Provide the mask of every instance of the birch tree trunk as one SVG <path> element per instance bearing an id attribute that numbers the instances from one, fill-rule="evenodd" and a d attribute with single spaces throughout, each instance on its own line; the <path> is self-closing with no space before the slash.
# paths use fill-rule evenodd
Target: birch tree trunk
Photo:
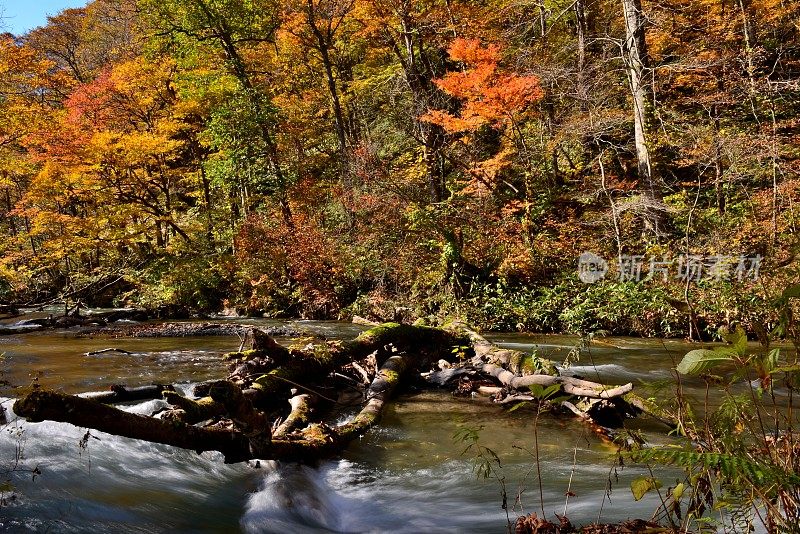
<path id="1" fill-rule="evenodd" d="M 648 66 L 648 60 L 645 36 L 644 18 L 642 14 L 641 0 L 622 0 L 626 32 L 623 51 L 633 105 L 634 129 L 634 139 L 640 185 L 643 189 L 643 211 L 646 227 L 657 236 L 664 230 L 664 210 L 661 193 L 648 146 L 648 127 L 651 122 L 651 108 L 647 103 L 645 77 Z"/>

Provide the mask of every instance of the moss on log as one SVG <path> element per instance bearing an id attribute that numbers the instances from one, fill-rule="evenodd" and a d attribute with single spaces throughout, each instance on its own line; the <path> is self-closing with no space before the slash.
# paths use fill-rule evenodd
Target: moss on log
<path id="1" fill-rule="evenodd" d="M 473 361 L 476 365 L 487 363 L 501 367 L 516 375 L 543 375 L 558 376 L 558 371 L 555 363 L 547 359 L 516 350 L 499 348 L 461 321 L 451 321 L 445 328 L 450 331 L 466 335 L 473 347 L 475 354 Z"/>
<path id="2" fill-rule="evenodd" d="M 189 424 L 194 424 L 211 418 L 223 416 L 225 413 L 225 407 L 220 403 L 209 397 L 203 397 L 197 400 L 190 399 L 181 395 L 174 391 L 163 391 L 163 398 L 171 405 L 176 408 L 171 415 L 165 415 L 164 417 L 169 418 L 178 419 Z"/>
<path id="3" fill-rule="evenodd" d="M 313 397 L 307 394 L 300 394 L 292 397 L 289 401 L 291 408 L 290 413 L 284 421 L 278 426 L 273 434 L 273 438 L 281 438 L 285 436 L 295 429 L 301 427 L 308 425 L 310 421 L 310 415 Z"/>
<path id="4" fill-rule="evenodd" d="M 353 361 L 360 360 L 374 352 L 378 353 L 378 367 L 390 356 L 383 348 L 391 344 L 401 351 L 416 354 L 425 354 L 435 361 L 440 357 L 446 356 L 452 358 L 452 348 L 468 342 L 467 337 L 460 333 L 435 328 L 394 323 L 385 323 L 364 332 L 354 339 L 347 341 L 331 341 L 314 345 L 313 353 L 293 353 L 292 358 L 283 365 L 255 379 L 252 387 L 258 389 L 262 399 L 274 396 L 287 396 L 290 389 L 299 383 L 309 383 L 323 378 L 336 369 Z"/>
<path id="5" fill-rule="evenodd" d="M 362 434 L 378 422 L 382 414 L 385 404 L 395 391 L 402 378 L 406 375 L 413 365 L 412 358 L 403 354 L 390 357 L 382 366 L 367 391 L 367 404 L 354 419 L 338 431 L 344 437 Z"/>

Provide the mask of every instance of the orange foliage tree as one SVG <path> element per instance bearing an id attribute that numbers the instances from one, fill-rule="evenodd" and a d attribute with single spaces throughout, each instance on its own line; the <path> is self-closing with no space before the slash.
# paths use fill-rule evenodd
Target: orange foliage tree
<path id="1" fill-rule="evenodd" d="M 440 89 L 458 100 L 461 106 L 456 114 L 440 110 L 431 110 L 422 118 L 427 121 L 439 125 L 451 134 L 460 134 L 455 141 L 461 152 L 469 156 L 468 164 L 464 166 L 470 177 L 485 188 L 494 189 L 499 181 L 502 171 L 511 164 L 518 145 L 524 142 L 524 137 L 519 129 L 524 113 L 543 96 L 536 76 L 524 76 L 502 69 L 500 65 L 501 54 L 499 45 L 483 46 L 479 40 L 456 38 L 447 50 L 451 59 L 463 65 L 463 70 L 449 72 L 435 82 Z M 488 157 L 482 159 L 479 141 L 481 130 L 490 130 L 501 139 L 489 151 Z"/>

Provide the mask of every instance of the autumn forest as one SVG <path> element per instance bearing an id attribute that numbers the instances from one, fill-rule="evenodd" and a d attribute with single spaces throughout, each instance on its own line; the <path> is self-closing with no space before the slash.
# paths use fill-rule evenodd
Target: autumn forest
<path id="1" fill-rule="evenodd" d="M 185 312 L 221 312 L 273 317 L 348 318 L 357 315 L 380 321 L 458 316 L 486 329 L 701 337 L 734 320 L 757 334 L 777 322 L 771 303 L 797 276 L 800 175 L 800 3 L 785 0 L 493 0 L 93 0 L 84 8 L 65 10 L 25 35 L 0 36 L 0 302 L 17 305 L 81 301 L 90 306 L 129 306 Z M 593 284 L 579 280 L 578 261 L 584 251 L 608 260 L 607 276 Z"/>

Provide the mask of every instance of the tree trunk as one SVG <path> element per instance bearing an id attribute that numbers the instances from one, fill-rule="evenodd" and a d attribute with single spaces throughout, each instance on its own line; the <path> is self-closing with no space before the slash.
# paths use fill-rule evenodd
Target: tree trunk
<path id="1" fill-rule="evenodd" d="M 347 145 L 344 118 L 339 93 L 333 71 L 333 64 L 330 57 L 328 46 L 316 26 L 312 26 L 315 34 L 318 40 L 319 49 L 326 75 L 327 84 L 331 97 L 332 106 L 334 113 L 334 118 L 340 156 L 340 166 L 343 179 L 346 181 L 349 170 L 349 159 L 347 151 Z"/>
<path id="2" fill-rule="evenodd" d="M 581 110 L 585 112 L 588 107 L 588 92 L 585 81 L 586 52 L 587 44 L 588 30 L 586 16 L 586 9 L 585 0 L 576 0 L 573 6 L 576 19 L 577 60 L 576 70 L 577 72 L 576 91 L 581 106 Z"/>
<path id="3" fill-rule="evenodd" d="M 750 4 L 749 0 L 736 0 L 738 5 L 742 21 L 742 31 L 745 57 L 746 61 L 746 73 L 750 88 L 751 98 L 756 94 L 755 71 L 755 61 L 754 57 L 755 51 L 755 39 L 753 23 L 750 16 L 749 10 Z"/>
<path id="4" fill-rule="evenodd" d="M 648 66 L 648 60 L 645 36 L 645 24 L 640 0 L 622 0 L 626 32 L 623 50 L 633 104 L 634 132 L 634 140 L 640 184 L 643 189 L 643 211 L 646 224 L 655 235 L 661 234 L 664 218 L 664 212 L 661 192 L 650 154 L 647 137 L 649 124 L 651 123 L 651 108 L 647 101 L 645 77 Z"/>
<path id="5" fill-rule="evenodd" d="M 423 143 L 423 158 L 425 163 L 430 199 L 432 203 L 438 203 L 445 199 L 445 183 L 443 172 L 443 159 L 441 153 L 443 149 L 445 136 L 444 130 L 438 125 L 418 121 Z"/>
<path id="6" fill-rule="evenodd" d="M 245 437 L 240 433 L 233 431 L 200 428 L 172 421 L 168 421 L 125 412 L 92 400 L 50 391 L 34 391 L 14 403 L 14 411 L 32 422 L 48 420 L 71 423 L 76 426 L 94 429 L 120 436 L 132 438 L 194 450 L 200 452 L 215 450 L 224 453 L 227 461 L 236 461 L 247 460 L 242 453 L 248 449 Z"/>
<path id="7" fill-rule="evenodd" d="M 720 120 L 717 105 L 713 104 L 711 110 L 713 125 L 714 168 L 714 184 L 717 208 L 719 215 L 724 215 L 726 208 L 725 196 L 723 189 L 723 175 L 724 171 L 723 167 L 720 134 Z"/>
<path id="8" fill-rule="evenodd" d="M 402 30 L 396 38 L 388 28 L 383 33 L 403 69 L 405 80 L 411 92 L 415 108 L 415 124 L 422 146 L 430 199 L 431 203 L 438 203 L 445 199 L 447 192 L 445 180 L 443 151 L 447 134 L 442 127 L 419 119 L 428 111 L 437 107 L 434 103 L 437 97 L 442 96 L 432 80 L 443 73 L 437 71 L 427 57 L 420 37 L 422 33 L 410 19 L 407 13 L 399 13 Z"/>

